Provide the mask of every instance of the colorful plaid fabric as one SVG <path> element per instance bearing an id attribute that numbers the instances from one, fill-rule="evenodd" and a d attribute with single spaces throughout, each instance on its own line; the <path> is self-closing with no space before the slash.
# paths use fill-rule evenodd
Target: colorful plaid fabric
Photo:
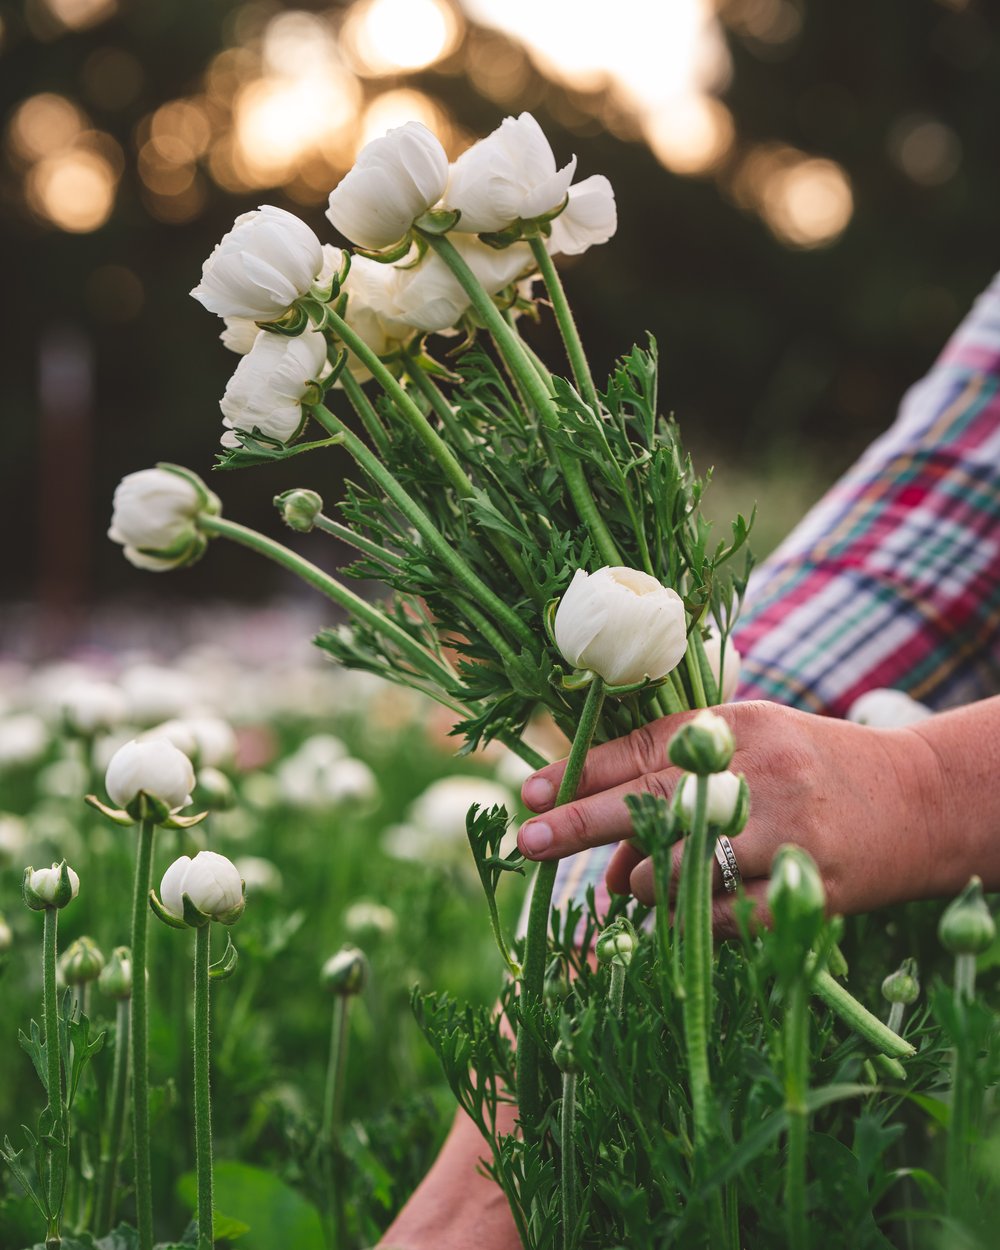
<path id="1" fill-rule="evenodd" d="M 819 713 L 842 715 L 859 695 L 872 688 L 894 687 L 939 710 L 1000 692 L 1000 274 L 955 333 L 928 375 L 907 393 L 895 423 L 828 492 L 750 580 L 745 610 L 733 639 L 743 658 L 739 699 L 763 698 Z M 555 896 L 557 906 L 596 887 L 599 905 L 607 901 L 602 878 L 613 848 L 600 848 L 562 861 Z"/>

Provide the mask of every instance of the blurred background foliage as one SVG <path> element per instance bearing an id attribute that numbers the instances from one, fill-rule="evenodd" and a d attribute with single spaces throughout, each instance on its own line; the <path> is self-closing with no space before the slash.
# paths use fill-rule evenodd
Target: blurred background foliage
<path id="1" fill-rule="evenodd" d="M 368 139 L 414 116 L 435 129 L 453 156 L 510 112 L 534 111 L 561 161 L 576 152 L 580 176 L 605 172 L 616 189 L 621 221 L 615 240 L 565 268 L 567 285 L 598 375 L 648 330 L 661 344 L 663 405 L 676 411 L 700 467 L 719 465 L 712 510 L 722 517 L 760 502 L 759 550 L 766 550 L 893 415 L 901 395 L 923 372 L 997 264 L 1000 10 L 977 0 L 495 0 L 352 0 L 337 4 L 171 0 L 27 0 L 0 4 L 0 252 L 7 306 L 3 339 L 3 478 L 0 519 L 6 537 L 0 646 L 31 617 L 36 652 L 65 646 L 96 603 L 296 594 L 279 572 L 232 548 L 175 577 L 156 579 L 133 570 L 104 538 L 113 488 L 122 474 L 166 458 L 208 475 L 221 426 L 216 402 L 236 361 L 217 341 L 217 325 L 188 297 L 204 258 L 239 213 L 269 201 L 299 212 L 325 240 L 335 238 L 323 215 L 327 195 Z M 307 483 L 335 500 L 343 463 L 332 456 L 213 479 L 230 516 L 274 532 L 273 493 Z M 545 320 L 532 334 L 552 360 L 559 349 Z M 327 545 L 316 557 L 331 564 L 338 554 Z"/>

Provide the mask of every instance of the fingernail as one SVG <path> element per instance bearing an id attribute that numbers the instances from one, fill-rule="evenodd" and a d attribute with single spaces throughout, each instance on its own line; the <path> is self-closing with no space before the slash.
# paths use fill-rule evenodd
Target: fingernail
<path id="1" fill-rule="evenodd" d="M 539 811 L 546 809 L 552 805 L 555 797 L 555 788 L 551 782 L 544 778 L 536 776 L 526 780 L 522 790 L 522 797 L 526 805 L 533 810 Z"/>
<path id="2" fill-rule="evenodd" d="M 553 834 L 550 826 L 544 822 L 529 822 L 523 826 L 520 832 L 519 841 L 522 849 L 526 854 L 533 855 L 542 853 L 552 845 L 553 839 Z"/>

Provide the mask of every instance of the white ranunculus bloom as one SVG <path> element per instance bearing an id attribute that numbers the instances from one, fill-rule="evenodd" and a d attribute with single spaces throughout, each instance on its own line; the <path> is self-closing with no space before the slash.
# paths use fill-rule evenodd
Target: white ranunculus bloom
<path id="1" fill-rule="evenodd" d="M 228 858 L 212 851 L 200 851 L 195 857 L 181 856 L 168 867 L 161 881 L 159 897 L 164 909 L 179 919 L 184 919 L 183 895 L 187 895 L 194 907 L 208 918 L 230 924 L 243 910 L 244 894 L 243 883 L 237 868 Z"/>
<path id="2" fill-rule="evenodd" d="M 32 712 L 23 712 L 0 718 L 0 768 L 32 764 L 45 753 L 49 743 L 49 732 L 44 720 Z"/>
<path id="3" fill-rule="evenodd" d="M 552 222 L 548 250 L 553 254 L 577 255 L 585 251 L 591 246 L 605 243 L 615 234 L 617 227 L 617 211 L 613 189 L 608 179 L 602 175 L 593 175 L 570 187 L 567 206 Z"/>
<path id="4" fill-rule="evenodd" d="M 280 894 L 284 882 L 280 870 L 271 860 L 257 856 L 241 856 L 235 862 L 235 866 L 244 883 L 247 893 Z"/>
<path id="5" fill-rule="evenodd" d="M 902 691 L 888 688 L 878 688 L 867 692 L 854 701 L 846 713 L 847 720 L 860 724 L 878 728 L 899 728 L 922 721 L 932 715 L 932 710 Z"/>
<path id="6" fill-rule="evenodd" d="M 130 714 L 138 723 L 149 725 L 182 715 L 200 703 L 201 688 L 192 677 L 173 668 L 141 661 L 130 664 L 121 674 L 120 683 L 128 701 Z"/>
<path id="7" fill-rule="evenodd" d="M 196 760 L 201 767 L 215 767 L 232 762 L 236 751 L 236 735 L 231 725 L 221 718 L 207 713 L 194 713 L 183 717 L 172 719 L 154 727 L 142 736 L 144 740 L 158 737 L 167 739 L 183 753 Z"/>
<path id="8" fill-rule="evenodd" d="M 190 293 L 210 311 L 226 318 L 244 318 L 254 321 L 269 321 L 280 317 L 298 297 L 305 295 L 321 271 L 324 259 L 319 239 L 307 225 L 291 213 L 271 205 L 263 205 L 258 209 L 241 215 L 204 263 L 201 282 Z"/>
<path id="9" fill-rule="evenodd" d="M 0 811 L 0 866 L 10 864 L 21 858 L 28 841 L 28 828 L 24 819 L 18 815 Z"/>
<path id="10" fill-rule="evenodd" d="M 292 339 L 275 333 L 262 333 L 237 366 L 220 403 L 226 429 L 221 440 L 224 446 L 234 447 L 240 444 L 233 431 L 237 429 L 251 432 L 256 428 L 265 436 L 285 443 L 292 439 L 303 424 L 302 400 L 311 382 L 319 378 L 327 364 L 326 343 L 322 333 L 309 331 Z"/>
<path id="11" fill-rule="evenodd" d="M 428 253 L 417 267 L 402 271 L 396 297 L 396 304 L 400 318 L 417 329 L 427 332 L 439 332 L 455 326 L 470 305 L 470 299 L 452 272 L 436 254 Z M 489 295 L 493 295 L 520 279 L 534 267 L 534 259 L 528 244 L 518 243 L 504 249 L 495 249 L 467 236 L 453 235 L 451 241 Z"/>
<path id="12" fill-rule="evenodd" d="M 90 735 L 116 727 L 126 719 L 128 707 L 124 693 L 113 683 L 92 679 L 83 679 L 70 683 L 58 698 L 58 706 L 69 727 L 79 734 Z"/>
<path id="13" fill-rule="evenodd" d="M 555 641 L 564 658 L 575 668 L 592 670 L 611 685 L 630 685 L 646 678 L 657 680 L 673 670 L 684 656 L 687 647 L 685 612 L 681 597 L 648 574 L 631 568 L 606 566 L 591 574 L 578 570 L 557 609 L 554 624 Z"/>
<path id="14" fill-rule="evenodd" d="M 739 804 L 741 785 L 739 776 L 728 770 L 721 772 L 709 774 L 706 813 L 708 823 L 724 827 L 729 825 L 733 820 Z M 678 784 L 679 803 L 682 812 L 689 823 L 694 820 L 697 778 L 690 774 L 685 773 Z"/>
<path id="15" fill-rule="evenodd" d="M 141 793 L 159 800 L 174 812 L 190 802 L 195 780 L 193 768 L 189 759 L 165 737 L 142 740 L 134 740 L 119 748 L 109 763 L 105 778 L 107 793 L 120 808 L 127 808 Z"/>
<path id="16" fill-rule="evenodd" d="M 50 868 L 32 869 L 28 883 L 30 889 L 43 903 L 52 904 L 56 902 L 61 881 L 61 863 L 53 863 Z M 67 871 L 71 889 L 71 898 L 76 898 L 79 891 L 80 880 L 78 875 L 72 868 L 67 865 Z"/>
<path id="17" fill-rule="evenodd" d="M 227 317 L 225 321 L 225 328 L 219 336 L 224 346 L 231 351 L 242 356 L 248 353 L 259 335 L 263 332 L 254 320 L 245 318 Z"/>
<path id="18" fill-rule="evenodd" d="M 416 329 L 398 316 L 397 295 L 404 271 L 357 254 L 353 259 L 348 276 L 342 288 L 348 296 L 344 317 L 348 324 L 378 357 L 388 356 L 413 337 Z M 358 381 L 367 381 L 372 375 L 352 352 L 348 357 L 347 367 Z"/>
<path id="19" fill-rule="evenodd" d="M 207 542 L 197 528 L 197 517 L 204 513 L 215 515 L 221 512 L 221 502 L 195 474 L 166 467 L 158 467 L 135 472 L 124 477 L 116 488 L 113 499 L 113 513 L 108 535 L 114 541 L 122 544 L 126 558 L 134 565 L 152 571 L 165 571 L 190 562 L 202 553 Z"/>
<path id="20" fill-rule="evenodd" d="M 438 203 L 449 179 L 447 154 L 433 133 L 418 122 L 411 121 L 368 143 L 361 151 L 353 167 L 330 194 L 327 216 L 336 229 L 357 245 L 373 250 L 385 249 L 401 241 L 417 218 Z"/>
<path id="21" fill-rule="evenodd" d="M 457 862 L 465 866 L 471 862 L 467 853 L 466 818 L 469 808 L 474 804 L 486 809 L 503 805 L 510 812 L 515 806 L 512 794 L 506 787 L 483 777 L 456 775 L 433 782 L 408 808 L 406 823 L 388 827 L 383 836 L 382 846 L 391 857 L 403 860 L 422 860 L 430 862 Z"/>
<path id="22" fill-rule="evenodd" d="M 720 673 L 720 664 L 722 668 L 722 681 L 720 691 L 720 702 L 725 703 L 731 701 L 739 684 L 741 665 L 741 655 L 731 641 L 727 640 L 723 662 L 721 651 L 721 638 L 713 633 L 704 642 L 705 653 L 718 686 Z"/>
<path id="23" fill-rule="evenodd" d="M 461 211 L 456 230 L 476 233 L 500 231 L 516 221 L 537 218 L 557 209 L 566 198 L 576 167 L 575 155 L 561 170 L 557 169 L 552 149 L 534 117 L 526 112 L 517 117 L 507 117 L 496 130 L 463 153 L 452 166 L 444 201 L 446 208 Z"/>

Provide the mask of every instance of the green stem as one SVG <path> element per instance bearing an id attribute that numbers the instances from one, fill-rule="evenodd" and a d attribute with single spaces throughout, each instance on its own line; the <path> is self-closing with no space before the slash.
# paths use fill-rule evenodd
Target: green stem
<path id="1" fill-rule="evenodd" d="M 380 455 L 387 456 L 390 445 L 390 441 L 378 413 L 361 386 L 345 366 L 340 375 L 340 381 L 343 390 L 366 430 Z"/>
<path id="2" fill-rule="evenodd" d="M 48 1221 L 46 1245 L 59 1245 L 68 1158 L 67 1121 L 63 1091 L 56 974 L 57 958 L 58 909 L 48 906 L 44 909 L 43 948 L 43 1004 L 47 1098 L 55 1144 L 46 1143 L 44 1147 L 47 1158 L 47 1191 Z"/>
<path id="3" fill-rule="evenodd" d="M 133 982 L 131 1004 L 132 1108 L 136 1209 L 138 1230 L 139 1250 L 153 1250 L 152 1184 L 150 1156 L 149 1103 L 147 967 L 147 942 L 154 825 L 150 819 L 143 819 L 140 824 L 133 897 L 131 945 L 133 964 Z"/>
<path id="4" fill-rule="evenodd" d="M 314 523 L 315 527 L 398 572 L 404 569 L 404 561 L 399 555 L 366 538 L 340 523 L 335 521 L 324 514 L 317 514 Z"/>
<path id="5" fill-rule="evenodd" d="M 903 1002 L 896 1002 L 892 1004 L 887 1022 L 887 1027 L 893 1032 L 898 1034 L 902 1026 L 905 1008 Z"/>
<path id="6" fill-rule="evenodd" d="M 698 685 L 703 701 L 699 706 L 716 706 L 720 700 L 719 687 L 708 660 L 700 628 L 695 624 L 689 635 L 687 654 L 690 656 L 693 650 L 698 672 Z"/>
<path id="7" fill-rule="evenodd" d="M 341 1120 L 348 1045 L 349 995 L 337 994 L 334 1001 L 321 1130 L 321 1139 L 328 1200 L 326 1238 L 329 1248 L 340 1246 L 344 1230 L 342 1187 L 338 1183 L 334 1164 L 339 1145 L 339 1128 Z"/>
<path id="8" fill-rule="evenodd" d="M 102 1159 L 102 1171 L 96 1218 L 96 1231 L 100 1236 L 110 1231 L 114 1222 L 117 1175 L 126 1115 L 128 1086 L 130 1003 L 128 999 L 120 999 L 117 1004 L 115 1050 L 112 1081 L 112 1097 L 105 1153 Z"/>
<path id="9" fill-rule="evenodd" d="M 785 1109 L 788 1119 L 788 1156 L 785 1175 L 785 1196 L 787 1243 L 790 1250 L 807 1250 L 809 1240 L 806 1216 L 806 1155 L 807 1109 L 806 1099 L 808 1078 L 809 1040 L 807 993 L 802 979 L 798 978 L 788 989 L 784 1022 Z"/>
<path id="10" fill-rule="evenodd" d="M 515 637 L 526 646 L 533 648 L 538 644 L 535 636 L 507 604 L 491 591 L 456 552 L 453 545 L 440 533 L 426 513 L 366 446 L 334 413 L 322 406 L 311 409 L 316 419 L 332 433 L 342 434 L 344 446 L 361 467 L 414 527 L 460 585 Z M 203 518 L 214 523 L 219 518 Z"/>
<path id="11" fill-rule="evenodd" d="M 571 1250 L 576 1241 L 575 1234 L 577 1219 L 577 1189 L 576 1156 L 574 1138 L 577 1074 L 567 1071 L 562 1073 L 562 1096 L 560 1112 L 560 1145 L 562 1244 L 563 1250 Z"/>
<path id="12" fill-rule="evenodd" d="M 688 646 L 685 653 L 685 663 L 691 684 L 695 707 L 704 708 L 708 706 L 705 689 L 702 680 L 701 669 L 693 640 L 694 636 L 699 633 L 696 625 L 692 630 L 688 640 Z"/>
<path id="13" fill-rule="evenodd" d="M 272 560 L 301 578 L 356 618 L 363 621 L 395 645 L 418 669 L 448 690 L 455 689 L 455 675 L 391 619 L 320 568 L 274 540 L 247 527 L 221 517 L 202 515 L 199 519 L 199 526 L 204 532 L 236 542 Z"/>
<path id="14" fill-rule="evenodd" d="M 960 954 L 955 957 L 955 967 L 954 986 L 956 996 L 966 1002 L 970 1002 L 975 998 L 976 958 L 973 954 Z"/>
<path id="15" fill-rule="evenodd" d="M 519 387 L 528 398 L 544 424 L 551 432 L 559 429 L 560 419 L 551 394 L 525 352 L 519 336 L 512 330 L 452 243 L 445 236 L 425 235 L 426 242 L 441 258 L 457 279 L 493 338 L 516 379 Z M 568 490 L 580 519 L 589 531 L 597 550 L 606 564 L 616 566 L 622 564 L 622 558 L 592 495 L 581 463 L 569 455 L 557 451 L 556 455 Z"/>
<path id="16" fill-rule="evenodd" d="M 214 1244 L 213 1197 L 213 1162 L 210 1087 L 210 1004 L 209 999 L 210 923 L 196 927 L 194 974 L 194 1016 L 193 1020 L 195 1141 L 196 1145 L 198 1250 L 211 1250 Z"/>
<path id="17" fill-rule="evenodd" d="M 539 862 L 533 886 L 527 927 L 521 993 L 522 1008 L 538 1010 L 543 1002 L 550 904 L 558 865 L 557 860 Z M 567 803 L 575 796 L 604 702 L 604 680 L 595 674 L 590 685 L 556 799 L 556 806 Z M 540 1082 L 539 1046 L 526 1027 L 518 1031 L 517 1048 L 517 1095 L 522 1130 L 529 1140 L 536 1139 L 542 1112 Z"/>
<path id="18" fill-rule="evenodd" d="M 711 929 L 711 879 L 707 851 L 707 811 L 708 777 L 697 776 L 694 816 L 684 855 L 682 872 L 686 879 L 684 891 L 684 974 L 685 996 L 683 1013 L 696 1149 L 702 1148 L 711 1136 L 713 1127 L 710 1071 L 708 1057 L 708 1020 L 710 1012 L 712 942 Z"/>
<path id="19" fill-rule="evenodd" d="M 578 389 L 585 400 L 595 411 L 599 411 L 599 402 L 596 389 L 578 330 L 557 269 L 546 247 L 544 239 L 539 236 L 529 238 L 530 246 L 545 284 Z"/>
<path id="20" fill-rule="evenodd" d="M 872 1044 L 879 1052 L 895 1058 L 906 1058 L 916 1053 L 915 1048 L 891 1030 L 866 1008 L 824 969 L 817 972 L 809 970 L 811 975 L 813 992 L 853 1030 Z"/>
<path id="21" fill-rule="evenodd" d="M 439 419 L 456 446 L 466 452 L 470 445 L 467 433 L 456 419 L 454 410 L 441 390 L 422 367 L 416 354 L 404 346 L 400 353 L 405 364 L 407 375 L 424 397 Z"/>
<path id="22" fill-rule="evenodd" d="M 610 969 L 610 979 L 608 995 L 609 1006 L 612 1014 L 619 1018 L 622 1012 L 626 974 L 625 965 L 613 962 Z"/>

